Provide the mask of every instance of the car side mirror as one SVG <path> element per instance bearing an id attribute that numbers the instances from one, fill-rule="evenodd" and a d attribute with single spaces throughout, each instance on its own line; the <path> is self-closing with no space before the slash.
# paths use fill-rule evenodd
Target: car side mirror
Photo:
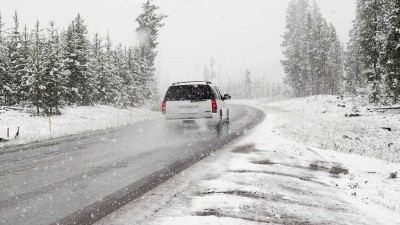
<path id="1" fill-rule="evenodd" d="M 223 97 L 223 100 L 231 99 L 231 96 L 229 94 L 225 94 Z"/>

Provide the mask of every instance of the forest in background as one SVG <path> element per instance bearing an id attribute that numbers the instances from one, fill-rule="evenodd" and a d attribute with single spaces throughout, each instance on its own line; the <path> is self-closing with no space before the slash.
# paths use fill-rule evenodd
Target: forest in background
<path id="1" fill-rule="evenodd" d="M 286 19 L 286 30 L 283 36 L 284 40 L 282 44 L 285 59 L 281 61 L 286 74 L 285 81 L 291 88 L 295 97 L 299 97 L 322 94 L 367 95 L 371 103 L 381 104 L 385 105 L 398 103 L 400 99 L 400 0 L 357 0 L 356 15 L 350 35 L 350 40 L 345 51 L 337 36 L 335 27 L 324 19 L 316 3 L 310 4 L 308 0 L 292 0 L 289 4 Z"/>
<path id="2" fill-rule="evenodd" d="M 16 11 L 13 24 L 7 27 L 2 23 L 0 13 L 0 104 L 10 106 L 34 106 L 37 114 L 58 114 L 64 105 L 82 105 L 105 104 L 120 107 L 139 106 L 150 100 L 157 102 L 158 92 L 154 75 L 158 31 L 163 25 L 162 20 L 167 16 L 157 13 L 158 7 L 148 0 L 143 6 L 143 12 L 135 19 L 139 26 L 136 29 L 139 44 L 135 46 L 124 46 L 112 43 L 110 36 L 101 37 L 98 33 L 90 36 L 82 16 L 77 15 L 67 28 L 62 30 L 57 29 L 53 21 L 44 27 L 38 20 L 33 30 L 21 25 Z M 334 26 L 326 21 L 315 1 L 311 5 L 309 0 L 293 0 L 289 3 L 286 18 L 286 27 L 282 44 L 284 58 L 281 62 L 286 74 L 284 84 L 270 82 L 264 77 L 255 79 L 248 68 L 243 74 L 243 78 L 237 81 L 229 80 L 226 88 L 227 92 L 238 98 L 258 98 L 284 96 L 299 97 L 326 94 L 340 95 L 355 94 L 368 95 L 370 102 L 380 104 L 394 104 L 400 101 L 400 0 L 357 0 L 356 15 L 350 35 L 350 40 L 345 50 L 339 39 Z M 217 78 L 212 58 L 210 64 L 205 66 L 203 76 L 206 81 Z"/>
<path id="3" fill-rule="evenodd" d="M 362 88 L 366 89 L 371 102 L 382 104 L 391 104 L 398 103 L 400 99 L 400 0 L 357 0 L 356 15 L 350 35 L 346 57 L 346 78 L 348 91 L 356 93 L 358 88 Z"/>
<path id="4" fill-rule="evenodd" d="M 113 44 L 109 35 L 102 37 L 97 33 L 90 37 L 83 18 L 78 14 L 66 29 L 61 31 L 56 28 L 53 20 L 44 29 L 38 20 L 34 29 L 30 30 L 25 26 L 21 28 L 17 12 L 15 12 L 13 27 L 6 29 L 0 18 L 0 104 L 8 106 L 34 106 L 37 115 L 44 113 L 48 115 L 59 114 L 59 109 L 66 105 L 73 105 L 84 106 L 96 104 L 104 104 L 122 107 L 143 105 L 146 100 L 157 100 L 156 82 L 154 77 L 155 69 L 154 61 L 157 54 L 156 48 L 158 44 L 157 40 L 159 28 L 164 25 L 161 21 L 167 16 L 157 13 L 158 7 L 148 0 L 142 7 L 143 11 L 136 19 L 138 26 L 136 30 L 139 44 L 135 46 L 125 46 Z"/>
<path id="5" fill-rule="evenodd" d="M 282 48 L 285 59 L 281 61 L 286 75 L 285 82 L 292 88 L 294 97 L 301 97 L 313 95 L 330 94 L 338 94 L 342 93 L 342 89 L 344 76 L 343 65 L 343 47 L 339 39 L 334 26 L 328 23 L 321 13 L 319 8 L 315 1 L 311 7 L 308 0 L 292 0 L 289 4 L 286 17 L 286 29 L 283 38 Z"/>

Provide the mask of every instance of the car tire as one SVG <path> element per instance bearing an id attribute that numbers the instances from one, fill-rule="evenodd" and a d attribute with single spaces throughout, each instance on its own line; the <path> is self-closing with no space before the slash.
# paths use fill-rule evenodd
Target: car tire
<path id="1" fill-rule="evenodd" d="M 216 127 L 217 132 L 218 131 L 222 130 L 223 124 L 224 123 L 222 113 L 222 109 L 220 112 L 220 117 L 218 123 Z"/>

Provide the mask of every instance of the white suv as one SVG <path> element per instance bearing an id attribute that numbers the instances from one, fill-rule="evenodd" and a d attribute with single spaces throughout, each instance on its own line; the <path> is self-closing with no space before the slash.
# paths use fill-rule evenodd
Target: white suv
<path id="1" fill-rule="evenodd" d="M 162 106 L 162 113 L 165 117 L 167 121 L 178 120 L 186 122 L 204 121 L 209 126 L 213 126 L 217 128 L 224 123 L 229 123 L 229 110 L 224 100 L 232 98 L 227 94 L 222 96 L 218 88 L 208 81 L 190 81 L 188 82 L 181 82 L 173 83 L 167 90 Z"/>

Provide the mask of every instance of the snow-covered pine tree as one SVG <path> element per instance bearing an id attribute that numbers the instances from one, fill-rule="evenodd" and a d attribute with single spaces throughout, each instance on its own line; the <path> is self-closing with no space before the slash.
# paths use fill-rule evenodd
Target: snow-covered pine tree
<path id="1" fill-rule="evenodd" d="M 138 90 L 137 78 L 135 61 L 134 56 L 134 49 L 130 46 L 127 51 L 126 59 L 127 69 L 127 75 L 125 79 L 125 89 L 127 97 L 127 104 L 130 106 L 136 106 L 139 101 Z"/>
<path id="2" fill-rule="evenodd" d="M 114 72 L 112 71 L 111 58 L 111 43 L 108 33 L 106 39 L 106 45 L 105 43 L 104 48 L 105 52 L 103 54 L 101 43 L 98 39 L 97 48 L 98 59 L 97 78 L 97 85 L 98 91 L 97 89 L 98 95 L 99 103 L 103 104 L 107 104 L 109 101 L 108 96 L 109 98 L 108 87 L 110 78 L 112 75 L 110 74 Z"/>
<path id="3" fill-rule="evenodd" d="M 22 79 L 20 71 L 24 69 L 24 67 L 20 50 L 22 46 L 21 39 L 21 34 L 19 31 L 19 21 L 18 16 L 16 10 L 13 18 L 14 22 L 14 26 L 9 34 L 8 38 L 7 49 L 8 54 L 7 65 L 7 74 L 5 82 L 5 88 L 6 104 L 11 105 L 19 102 L 21 95 L 19 92 L 20 85 Z"/>
<path id="4" fill-rule="evenodd" d="M 17 88 L 18 98 L 19 96 L 19 101 L 25 101 L 29 99 L 29 91 L 30 87 L 29 84 L 29 80 L 31 76 L 32 63 L 32 59 L 30 54 L 31 48 L 31 38 L 29 32 L 28 34 L 27 26 L 25 25 L 23 30 L 21 44 L 22 44 L 21 48 L 19 48 L 20 61 L 21 67 L 19 71 L 18 71 L 20 79 L 22 79 L 16 84 L 19 84 L 19 87 Z"/>
<path id="5" fill-rule="evenodd" d="M 74 21 L 67 27 L 67 29 L 63 34 L 63 59 L 65 67 L 65 73 L 67 77 L 66 92 L 64 97 L 68 104 L 77 104 L 80 98 L 79 91 L 77 87 L 77 72 L 78 68 L 76 66 L 77 62 L 76 47 L 75 38 L 76 40 L 75 27 Z"/>
<path id="6" fill-rule="evenodd" d="M 0 11 L 0 102 L 1 104 L 5 104 L 5 99 L 6 91 L 5 87 L 7 80 L 7 60 L 6 62 L 7 55 L 7 51 L 4 38 L 4 32 L 3 27 L 4 25 L 2 21 L 2 16 Z"/>
<path id="7" fill-rule="evenodd" d="M 303 95 L 314 95 L 321 94 L 323 89 L 322 85 L 324 77 L 324 64 L 325 66 L 324 58 L 325 60 L 323 47 L 324 47 L 323 37 L 324 31 L 324 26 L 323 26 L 325 22 L 319 12 L 319 9 L 315 4 L 313 10 L 307 14 L 307 20 L 306 27 L 304 31 L 305 33 L 301 41 L 302 49 L 304 49 L 302 55 L 303 59 L 299 59 L 304 62 L 302 62 L 302 84 L 304 85 L 303 89 Z"/>
<path id="8" fill-rule="evenodd" d="M 45 39 L 42 31 L 40 28 L 40 24 L 37 20 L 35 27 L 35 29 L 32 34 L 32 42 L 30 54 L 31 62 L 29 70 L 31 71 L 31 75 L 28 81 L 29 89 L 29 94 L 28 98 L 36 108 L 36 114 L 39 115 L 40 111 L 40 107 L 42 107 L 42 91 L 45 87 L 43 83 L 43 75 L 45 67 L 44 66 L 44 57 Z"/>
<path id="9" fill-rule="evenodd" d="M 330 46 L 327 57 L 326 79 L 326 90 L 325 94 L 336 95 L 340 93 L 342 85 L 343 79 L 343 51 L 341 43 L 339 40 L 335 27 L 330 23 L 329 32 L 330 36 L 329 43 Z"/>
<path id="10" fill-rule="evenodd" d="M 385 83 L 387 87 L 388 96 L 391 100 L 390 104 L 391 103 L 398 103 L 400 100 L 400 0 L 391 0 L 385 8 L 386 14 L 386 20 L 388 23 L 388 27 L 380 62 L 385 70 Z"/>
<path id="11" fill-rule="evenodd" d="M 50 22 L 48 30 L 48 38 L 45 45 L 44 49 L 43 66 L 44 67 L 41 82 L 43 89 L 41 90 L 42 104 L 41 104 L 44 109 L 45 113 L 50 116 L 56 114 L 60 113 L 59 109 L 63 106 L 63 98 L 65 91 L 65 86 L 66 82 L 65 77 L 63 73 L 63 67 L 61 55 L 61 50 L 60 39 L 57 31 L 54 26 L 54 22 Z"/>
<path id="12" fill-rule="evenodd" d="M 372 103 L 379 103 L 382 101 L 382 97 L 381 78 L 372 70 L 366 70 L 363 75 L 367 77 L 367 82 L 369 91 L 368 93 L 369 101 Z"/>
<path id="13" fill-rule="evenodd" d="M 377 92 L 375 93 L 369 93 L 369 96 L 375 96 L 370 99 L 371 103 L 377 101 L 382 98 L 377 96 L 381 94 L 378 88 L 372 88 L 380 85 L 378 85 L 382 80 L 382 69 L 379 63 L 380 52 L 383 44 L 380 37 L 385 29 L 386 24 L 384 20 L 382 11 L 384 3 L 384 0 L 359 0 L 361 4 L 357 4 L 358 8 L 357 10 L 359 22 L 359 27 L 360 31 L 358 35 L 358 42 L 360 54 L 360 60 L 362 63 L 362 72 L 369 84 L 369 92 Z M 375 74 L 371 74 L 372 71 Z"/>
<path id="14" fill-rule="evenodd" d="M 67 30 L 65 36 L 63 54 L 65 69 L 68 75 L 67 86 L 68 89 L 66 97 L 69 104 L 88 105 L 93 103 L 94 96 L 93 95 L 94 83 L 95 85 L 93 74 L 89 67 L 90 59 L 90 43 L 87 36 L 87 29 L 83 19 L 81 17 L 79 13 L 76 18 L 72 21 Z"/>
<path id="15" fill-rule="evenodd" d="M 350 29 L 349 41 L 347 45 L 347 50 L 345 56 L 345 65 L 346 75 L 345 79 L 346 83 L 346 91 L 355 94 L 358 88 L 365 87 L 366 79 L 362 76 L 362 72 L 363 68 L 361 61 L 361 55 L 360 46 L 358 41 L 361 30 L 359 25 L 360 21 L 359 17 L 359 13 L 356 13 L 356 18 L 353 22 L 353 26 L 351 30 Z M 357 1 L 357 12 L 360 7 L 361 1 Z"/>
<path id="16" fill-rule="evenodd" d="M 105 104 L 116 104 L 119 100 L 121 88 L 121 79 L 118 74 L 118 70 L 116 65 L 115 52 L 112 48 L 112 43 L 110 38 L 108 34 L 107 34 L 105 46 L 105 51 L 103 55 L 103 62 L 104 68 L 103 72 L 98 74 L 97 81 L 98 79 L 98 85 L 99 89 L 98 90 L 100 98 L 100 103 Z"/>
<path id="17" fill-rule="evenodd" d="M 165 25 L 161 22 L 166 16 L 162 14 L 158 14 L 156 11 L 160 8 L 151 1 L 147 0 L 142 6 L 143 12 L 135 19 L 139 26 L 136 30 L 139 43 L 138 47 L 135 48 L 136 56 L 140 57 L 135 64 L 140 65 L 137 69 L 137 76 L 145 76 L 142 78 L 138 78 L 138 85 L 143 85 L 143 87 L 140 87 L 142 94 L 142 98 L 147 99 L 152 98 L 154 94 L 155 83 L 154 73 L 155 69 L 154 64 L 157 53 L 156 49 L 158 45 L 157 41 L 159 29 Z"/>
<path id="18" fill-rule="evenodd" d="M 127 76 L 126 65 L 124 54 L 122 47 L 122 45 L 120 44 L 112 51 L 112 55 L 111 62 L 114 67 L 114 71 L 110 84 L 110 89 L 114 95 L 110 98 L 112 99 L 110 103 L 114 105 L 119 107 L 123 107 L 125 105 L 126 97 L 124 81 L 125 80 Z"/>
<path id="19" fill-rule="evenodd" d="M 286 29 L 283 36 L 284 40 L 282 44 L 285 59 L 281 61 L 286 75 L 285 82 L 292 87 L 295 96 L 302 96 L 335 93 L 341 83 L 341 72 L 337 69 L 340 65 L 336 67 L 332 67 L 333 60 L 335 64 L 340 64 L 340 60 L 337 58 L 340 54 L 336 34 L 332 35 L 330 31 L 333 30 L 328 25 L 325 19 L 322 15 L 318 6 L 315 2 L 311 8 L 307 0 L 292 0 L 289 4 L 286 20 Z M 329 53 L 332 61 L 329 63 Z M 331 67 L 331 71 L 328 71 L 329 64 Z M 333 83 L 337 86 L 332 87 Z M 336 68 L 335 72 L 332 68 Z M 334 41 L 331 40 L 334 36 Z M 331 49 L 333 44 L 334 49 Z"/>
<path id="20" fill-rule="evenodd" d="M 359 24 L 361 32 L 359 34 L 359 42 L 361 54 L 361 60 L 364 65 L 364 69 L 368 69 L 373 70 L 376 74 L 380 75 L 378 62 L 381 45 L 379 36 L 381 33 L 385 24 L 383 20 L 382 8 L 383 6 L 383 0 L 359 0 L 363 2 L 362 4 L 359 4 L 359 8 L 357 12 L 361 21 Z"/>
<path id="21" fill-rule="evenodd" d="M 304 51 L 305 58 L 303 59 L 302 74 L 302 79 L 301 83 L 304 85 L 303 90 L 304 95 L 310 95 L 317 94 L 318 89 L 318 81 L 319 83 L 318 76 L 321 74 L 317 74 L 318 60 L 317 56 L 318 54 L 317 44 L 318 36 L 319 32 L 317 32 L 317 27 L 313 18 L 310 12 L 307 15 L 307 19 L 305 29 L 304 31 L 305 33 L 302 40 L 301 40 Z"/>
<path id="22" fill-rule="evenodd" d="M 306 31 L 309 8 L 308 0 L 292 0 L 289 4 L 286 16 L 286 29 L 282 39 L 284 39 L 282 45 L 285 59 L 281 61 L 286 75 L 286 81 L 293 89 L 296 96 L 303 96 L 307 95 L 306 86 L 309 74 L 308 57 L 307 58 L 308 46 L 306 42 L 308 34 Z"/>
<path id="23" fill-rule="evenodd" d="M 155 81 L 154 82 L 153 69 L 147 64 L 149 63 L 146 59 L 146 58 L 141 57 L 141 53 L 142 53 L 141 49 L 139 47 L 135 47 L 133 50 L 134 68 L 134 72 L 136 79 L 138 100 L 136 104 L 141 105 L 146 101 L 144 100 L 150 99 L 154 93 L 151 92 L 152 90 L 153 85 L 152 85 Z"/>
<path id="24" fill-rule="evenodd" d="M 315 33 L 314 37 L 311 41 L 316 43 L 317 48 L 316 61 L 315 59 L 316 64 L 312 66 L 316 74 L 316 90 L 315 94 L 329 94 L 330 83 L 331 79 L 331 75 L 334 75 L 328 73 L 328 57 L 329 51 L 331 47 L 331 38 L 330 29 L 326 20 L 322 15 L 318 6 L 314 1 L 313 10 L 313 17 L 315 21 Z"/>
<path id="25" fill-rule="evenodd" d="M 135 96 L 136 94 L 136 89 L 134 73 L 133 74 L 132 65 L 133 65 L 131 59 L 133 56 L 132 48 L 130 47 L 125 46 L 122 52 L 123 56 L 122 58 L 123 60 L 123 69 L 122 84 L 123 88 L 122 99 L 123 107 L 133 106 L 132 101 L 132 97 L 130 96 Z"/>
<path id="26" fill-rule="evenodd" d="M 104 62 L 104 47 L 102 43 L 102 39 L 100 38 L 98 33 L 95 33 L 91 45 L 91 53 L 90 58 L 91 62 L 90 64 L 91 70 L 93 73 L 94 83 L 93 96 L 93 101 L 96 103 L 101 103 L 101 99 L 103 95 L 101 92 L 102 87 L 100 85 L 100 81 L 104 74 L 105 67 Z"/>

